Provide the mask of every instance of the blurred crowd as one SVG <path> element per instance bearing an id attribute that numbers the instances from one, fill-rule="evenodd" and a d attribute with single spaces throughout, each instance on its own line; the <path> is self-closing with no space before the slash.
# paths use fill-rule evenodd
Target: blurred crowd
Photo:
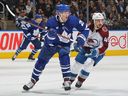
<path id="1" fill-rule="evenodd" d="M 65 3 L 70 5 L 71 7 L 71 11 L 72 15 L 75 15 L 81 19 L 85 22 L 87 22 L 87 18 L 89 15 L 89 22 L 91 19 L 91 17 L 94 12 L 100 12 L 104 15 L 105 19 L 105 23 L 108 25 L 109 29 L 115 30 L 116 29 L 120 30 L 124 29 L 128 29 L 128 0 L 11 0 L 13 1 L 9 4 L 13 6 L 11 6 L 11 10 L 18 15 L 19 14 L 21 9 L 26 9 L 27 14 L 29 18 L 33 18 L 34 14 L 37 13 L 42 14 L 43 18 L 45 18 L 46 21 L 47 19 L 55 14 L 55 8 L 56 4 Z M 8 19 L 12 19 L 12 17 L 9 13 L 8 15 Z M 87 16 L 87 12 L 88 11 L 89 9 L 89 12 Z M 88 10 L 87 10 L 87 6 L 88 6 Z M 88 1 L 88 3 L 86 2 Z"/>

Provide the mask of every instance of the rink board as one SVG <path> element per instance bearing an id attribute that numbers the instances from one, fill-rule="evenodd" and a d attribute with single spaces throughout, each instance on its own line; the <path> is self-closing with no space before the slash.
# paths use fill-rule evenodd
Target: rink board
<path id="1" fill-rule="evenodd" d="M 106 52 L 106 56 L 128 56 L 128 50 L 107 50 Z M 0 52 L 0 59 L 7 58 L 12 58 L 12 57 L 14 54 L 14 52 Z M 31 52 L 21 52 L 18 56 L 17 58 L 28 58 L 28 57 L 30 53 Z M 70 55 L 71 57 L 75 57 L 77 54 L 77 52 L 71 52 Z M 37 58 L 39 53 L 39 52 L 33 57 Z M 58 57 L 58 54 L 55 54 L 54 57 Z"/>
<path id="2" fill-rule="evenodd" d="M 11 58 L 16 50 L 20 45 L 20 44 L 22 41 L 23 35 L 22 31 L 0 31 L 0 58 Z M 128 55 L 128 30 L 121 30 L 119 31 L 110 31 L 109 42 L 109 47 L 107 51 L 106 50 L 106 55 L 109 56 L 115 56 Z M 29 44 L 26 50 L 22 51 L 19 55 L 18 58 L 27 58 L 33 48 L 33 45 L 31 44 Z M 71 56 L 73 56 L 73 57 L 77 55 L 77 52 L 71 52 Z M 75 31 L 73 35 L 74 38 L 77 33 L 77 31 Z M 37 57 L 39 53 L 39 52 L 34 56 Z M 54 57 L 57 57 L 58 56 L 56 53 Z"/>

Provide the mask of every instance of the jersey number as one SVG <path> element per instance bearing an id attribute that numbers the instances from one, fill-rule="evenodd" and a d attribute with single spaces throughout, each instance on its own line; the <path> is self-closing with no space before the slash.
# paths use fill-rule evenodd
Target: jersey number
<path id="1" fill-rule="evenodd" d="M 29 23 L 21 22 L 21 28 L 25 30 L 27 30 L 31 25 Z"/>

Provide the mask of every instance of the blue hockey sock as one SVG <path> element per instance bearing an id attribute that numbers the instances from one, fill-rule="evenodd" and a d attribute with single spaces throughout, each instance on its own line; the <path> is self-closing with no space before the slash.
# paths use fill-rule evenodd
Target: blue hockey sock
<path id="1" fill-rule="evenodd" d="M 17 48 L 15 55 L 17 55 L 23 50 L 19 48 L 18 50 Z"/>
<path id="2" fill-rule="evenodd" d="M 43 69 L 44 71 L 45 65 L 48 63 L 44 61 L 46 60 L 42 61 L 41 59 L 38 59 L 33 70 L 32 75 L 32 79 L 33 79 L 37 81 L 39 80 L 39 76 L 41 75 L 42 71 Z"/>
<path id="3" fill-rule="evenodd" d="M 32 50 L 31 54 L 34 55 L 37 53 L 38 49 L 33 49 L 35 50 Z"/>
<path id="4" fill-rule="evenodd" d="M 68 65 L 61 65 L 61 69 L 63 77 L 64 78 L 70 78 L 71 72 L 69 63 Z"/>
<path id="5" fill-rule="evenodd" d="M 74 81 L 78 74 L 75 74 L 71 72 L 71 76 L 70 79 L 71 83 L 74 82 Z"/>

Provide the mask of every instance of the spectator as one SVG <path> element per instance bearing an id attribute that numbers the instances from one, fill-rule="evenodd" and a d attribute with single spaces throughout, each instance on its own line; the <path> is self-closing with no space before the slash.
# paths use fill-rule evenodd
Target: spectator
<path id="1" fill-rule="evenodd" d="M 36 12 L 37 13 L 42 14 L 43 17 L 46 17 L 46 20 L 50 17 L 54 15 L 54 11 L 56 3 L 57 4 L 59 4 L 63 2 L 63 3 L 70 4 L 71 8 L 71 10 L 72 14 L 78 17 L 80 17 L 85 23 L 87 20 L 86 21 L 87 17 L 87 0 L 34 0 L 36 1 L 35 6 L 36 4 L 36 8 L 32 7 L 33 3 L 34 3 L 33 0 L 11 0 L 9 3 L 10 6 L 9 6 L 12 11 L 18 15 L 20 12 L 20 10 L 25 9 L 27 10 L 27 13 L 29 18 L 33 18 L 33 14 Z M 127 21 L 128 17 L 128 0 L 89 0 L 89 19 L 90 19 L 93 13 L 96 12 L 101 12 L 104 16 L 106 21 L 106 25 L 107 23 L 111 29 L 116 28 L 116 29 L 120 28 L 118 27 L 121 23 L 122 28 L 124 26 L 126 26 L 122 24 L 127 24 L 123 21 Z M 13 19 L 13 17 L 9 14 L 7 14 L 9 20 Z"/>
<path id="2" fill-rule="evenodd" d="M 26 6 L 26 13 L 29 14 L 32 9 L 32 2 L 31 4 L 30 0 L 28 0 Z"/>
<path id="3" fill-rule="evenodd" d="M 128 3 L 127 3 L 124 14 L 127 19 L 128 19 Z"/>
<path id="4" fill-rule="evenodd" d="M 0 31 L 2 29 L 0 25 Z M 0 21 L 1 23 L 1 19 L 0 17 Z"/>
<path id="5" fill-rule="evenodd" d="M 45 16 L 48 18 L 52 16 L 53 15 L 53 11 L 52 2 L 49 0 L 48 1 L 46 0 L 47 2 L 46 3 L 46 7 L 44 11 Z"/>
<path id="6" fill-rule="evenodd" d="M 27 0 L 26 11 L 27 15 L 29 18 L 33 18 L 34 16 L 33 17 L 34 12 L 32 11 L 35 11 L 33 5 L 33 3 L 29 0 Z"/>
<path id="7" fill-rule="evenodd" d="M 124 0 L 118 0 L 117 6 L 117 10 L 119 14 L 123 14 L 125 9 L 123 8 L 125 8 L 124 4 Z"/>
<path id="8" fill-rule="evenodd" d="M 119 25 L 119 15 L 117 11 L 115 6 L 113 5 L 111 9 L 111 13 L 109 14 L 108 21 L 108 26 L 113 29 L 114 28 Z"/>
<path id="9" fill-rule="evenodd" d="M 41 9 L 44 11 L 46 7 L 46 4 L 44 0 L 39 0 L 39 3 L 37 3 L 36 8 L 36 10 Z"/>

